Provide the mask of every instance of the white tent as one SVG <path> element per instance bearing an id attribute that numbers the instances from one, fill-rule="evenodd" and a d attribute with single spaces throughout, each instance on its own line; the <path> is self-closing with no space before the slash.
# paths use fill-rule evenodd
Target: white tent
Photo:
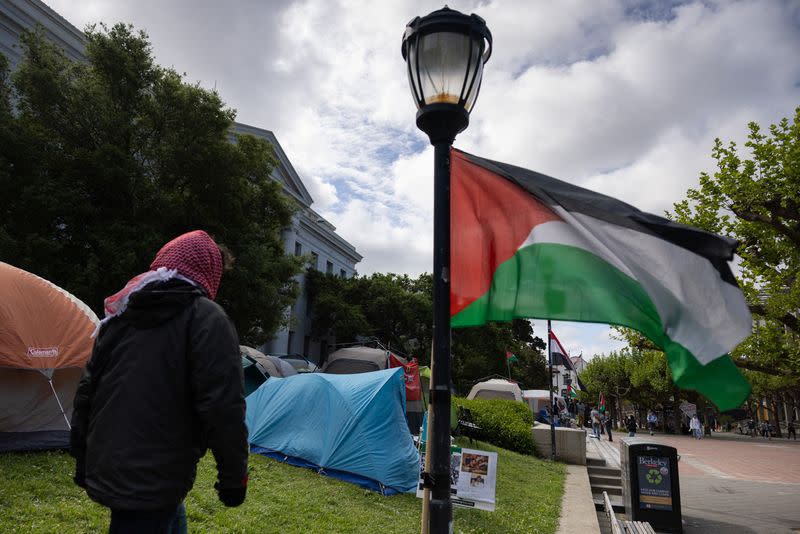
<path id="1" fill-rule="evenodd" d="M 491 379 L 478 383 L 473 386 L 467 398 L 470 399 L 502 399 L 518 401 L 523 401 L 522 392 L 517 383 L 502 379 Z"/>
<path id="2" fill-rule="evenodd" d="M 527 403 L 535 416 L 543 408 L 550 405 L 550 392 L 547 390 L 524 390 L 522 393 L 523 401 Z M 555 403 L 559 408 L 559 412 L 566 409 L 566 404 L 563 397 L 553 393 L 553 399 Z"/>

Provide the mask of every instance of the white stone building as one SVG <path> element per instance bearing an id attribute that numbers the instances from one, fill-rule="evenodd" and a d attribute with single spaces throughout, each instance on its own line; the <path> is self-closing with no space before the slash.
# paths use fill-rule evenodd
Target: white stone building
<path id="1" fill-rule="evenodd" d="M 271 177 L 282 184 L 284 192 L 298 203 L 299 209 L 293 220 L 292 226 L 284 231 L 283 236 L 286 254 L 309 255 L 313 258 L 312 266 L 319 270 L 348 278 L 356 274 L 355 266 L 362 258 L 353 245 L 337 234 L 334 226 L 312 209 L 313 200 L 272 131 L 236 122 L 233 132 L 249 134 L 266 140 L 273 146 L 277 162 Z M 7 57 L 12 72 L 21 59 L 19 40 L 21 32 L 34 28 L 38 24 L 43 27 L 47 38 L 63 50 L 67 57 L 76 61 L 84 60 L 85 38 L 84 33 L 39 0 L 0 0 L 0 52 Z M 290 326 L 276 333 L 275 338 L 261 347 L 264 351 L 275 354 L 301 354 L 316 362 L 327 354 L 333 339 L 315 339 L 311 338 L 312 315 L 308 305 L 304 276 L 299 279 L 302 290 L 300 297 L 286 313 L 291 314 Z"/>

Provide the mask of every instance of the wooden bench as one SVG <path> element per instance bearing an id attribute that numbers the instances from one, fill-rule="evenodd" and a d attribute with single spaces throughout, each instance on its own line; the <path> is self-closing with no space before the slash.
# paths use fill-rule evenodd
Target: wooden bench
<path id="1" fill-rule="evenodd" d="M 622 521 L 617 518 L 612 506 L 607 492 L 604 490 L 603 495 L 605 512 L 608 517 L 611 526 L 612 534 L 656 534 L 654 530 L 650 524 L 646 522 L 632 521 Z"/>
<path id="2" fill-rule="evenodd" d="M 458 421 L 457 432 L 458 434 L 468 438 L 471 443 L 480 436 L 481 427 L 474 423 L 470 409 L 462 407 L 459 407 L 458 412 Z"/>

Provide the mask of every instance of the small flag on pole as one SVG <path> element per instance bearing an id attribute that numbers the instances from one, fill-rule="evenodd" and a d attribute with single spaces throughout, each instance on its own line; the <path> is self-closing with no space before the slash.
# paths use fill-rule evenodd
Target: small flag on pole
<path id="1" fill-rule="evenodd" d="M 585 391 L 586 389 L 578 376 L 574 365 L 566 350 L 564 348 L 552 330 L 550 330 L 549 335 L 552 342 L 550 344 L 551 350 L 551 354 L 553 365 L 561 365 L 575 374 L 578 383 L 577 388 L 581 390 Z"/>
<path id="2" fill-rule="evenodd" d="M 601 392 L 599 396 L 599 412 L 604 413 L 606 409 L 605 401 L 603 393 Z"/>
<path id="3" fill-rule="evenodd" d="M 506 353 L 507 362 L 509 363 L 513 363 L 518 362 L 518 358 L 512 352 L 508 351 Z"/>
<path id="4" fill-rule="evenodd" d="M 567 396 L 570 398 L 575 398 L 578 396 L 574 388 L 573 390 L 572 384 L 569 384 L 567 390 Z"/>

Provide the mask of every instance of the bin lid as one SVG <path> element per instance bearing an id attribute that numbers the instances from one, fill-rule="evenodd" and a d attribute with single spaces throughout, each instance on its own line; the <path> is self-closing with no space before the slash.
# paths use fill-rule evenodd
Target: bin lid
<path id="1" fill-rule="evenodd" d="M 621 439 L 621 447 L 630 452 L 642 454 L 676 455 L 678 450 L 674 447 L 656 442 L 646 437 L 625 437 Z"/>

